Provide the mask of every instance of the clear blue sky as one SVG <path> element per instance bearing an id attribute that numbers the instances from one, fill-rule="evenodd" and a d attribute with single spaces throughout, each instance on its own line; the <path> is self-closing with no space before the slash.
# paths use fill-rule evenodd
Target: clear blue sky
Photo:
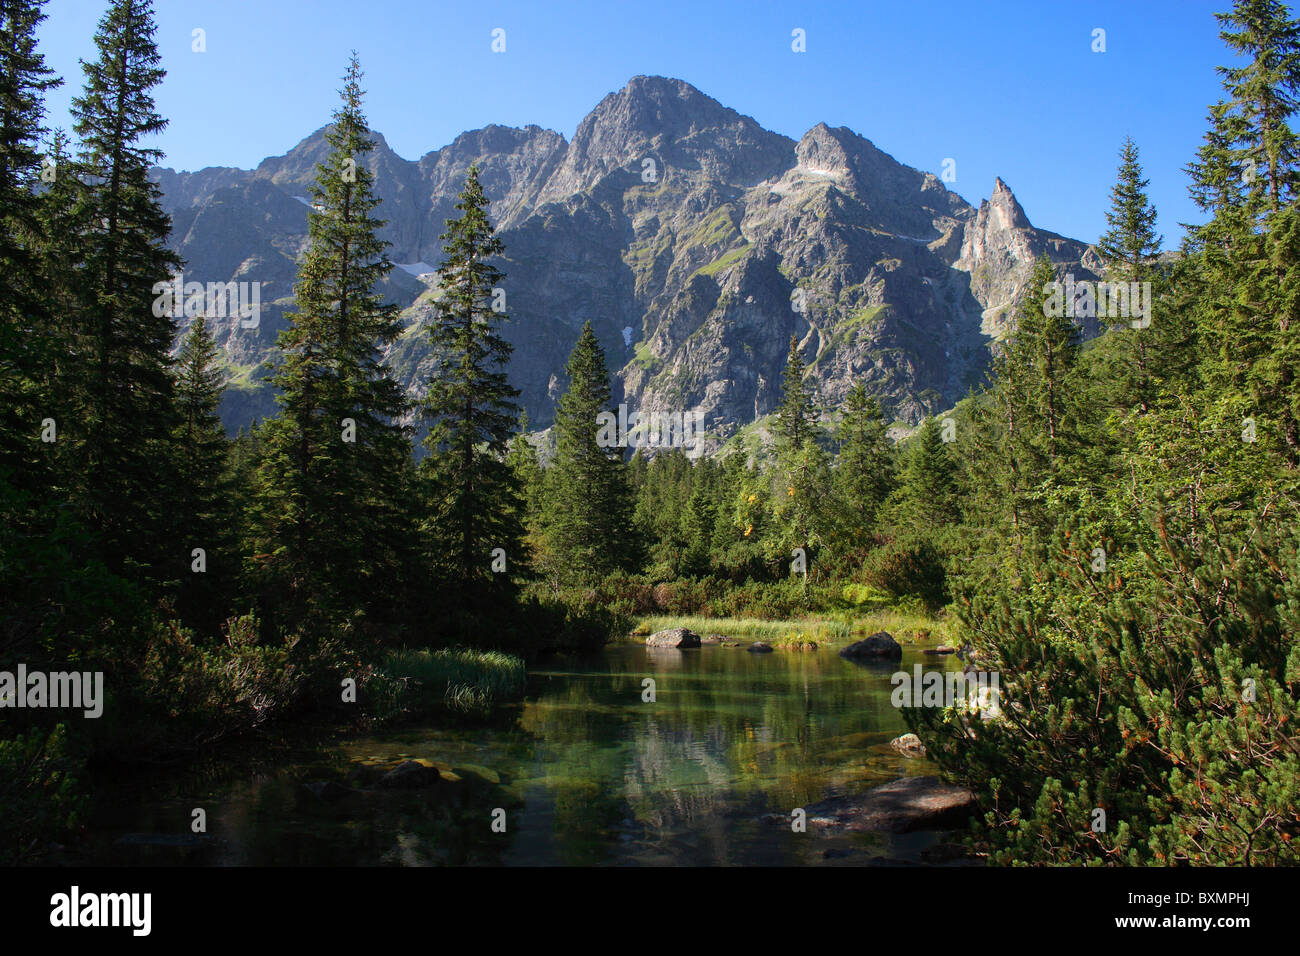
<path id="1" fill-rule="evenodd" d="M 365 68 L 369 122 L 408 160 L 449 143 L 460 132 L 493 123 L 550 127 L 570 138 L 582 116 L 636 73 L 678 77 L 769 128 L 795 138 L 820 121 L 850 127 L 902 162 L 940 174 L 944 158 L 956 159 L 956 190 L 974 205 L 990 194 L 995 175 L 1010 185 L 1035 225 L 1091 242 L 1099 235 L 1123 135 L 1137 140 L 1168 247 L 1182 235 L 1178 223 L 1197 220 L 1182 170 L 1201 142 L 1207 106 L 1221 95 L 1214 67 L 1230 61 L 1212 15 L 1230 0 L 836 0 L 832 2 L 671 0 L 579 2 L 441 2 L 437 0 L 156 0 L 159 46 L 168 75 L 155 97 L 170 126 L 159 140 L 170 166 L 189 170 L 211 165 L 251 167 L 267 156 L 281 154 L 329 119 L 349 50 L 356 48 Z M 68 126 L 67 104 L 83 81 L 77 59 L 92 56 L 91 37 L 106 0 L 51 0 L 40 47 L 68 84 L 51 96 L 49 124 Z M 807 53 L 791 52 L 791 30 L 806 30 Z M 205 29 L 207 53 L 191 52 L 193 29 Z M 491 31 L 506 30 L 506 52 L 491 52 Z M 1092 53 L 1092 30 L 1106 30 L 1106 53 Z"/>

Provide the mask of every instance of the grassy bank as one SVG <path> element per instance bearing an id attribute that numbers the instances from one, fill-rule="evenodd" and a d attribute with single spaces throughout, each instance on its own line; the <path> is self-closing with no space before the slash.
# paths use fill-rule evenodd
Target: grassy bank
<path id="1" fill-rule="evenodd" d="M 628 639 L 636 641 L 658 630 L 683 626 L 701 635 L 719 634 L 730 638 L 765 641 L 774 645 L 803 638 L 820 644 L 845 645 L 879 631 L 887 631 L 900 641 L 913 641 L 928 645 L 950 643 L 956 640 L 955 621 L 945 616 L 934 617 L 915 610 L 891 607 L 877 609 L 862 613 L 844 613 L 833 615 L 812 615 L 794 620 L 776 621 L 731 617 L 713 617 L 702 615 L 652 615 L 640 617 Z"/>
<path id="2" fill-rule="evenodd" d="M 458 648 L 433 651 L 405 649 L 389 652 L 382 660 L 379 671 L 395 686 L 396 698 L 389 706 L 396 704 L 398 712 L 411 712 L 415 710 L 444 709 L 464 714 L 484 714 L 496 705 L 522 696 L 526 677 L 525 663 L 521 658 L 502 652 Z"/>

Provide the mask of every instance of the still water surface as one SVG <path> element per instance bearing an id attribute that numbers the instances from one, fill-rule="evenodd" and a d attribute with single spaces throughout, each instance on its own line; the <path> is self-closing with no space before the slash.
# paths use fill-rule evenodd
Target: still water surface
<path id="1" fill-rule="evenodd" d="M 906 647 L 902 663 L 862 666 L 839 658 L 833 649 L 748 653 L 744 647 L 709 646 L 683 651 L 622 644 L 591 657 L 531 667 L 525 700 L 502 710 L 490 724 L 417 726 L 276 747 L 253 756 L 215 758 L 182 773 L 104 784 L 91 823 L 95 863 L 188 863 L 198 865 L 768 865 L 915 861 L 934 835 L 792 833 L 789 825 L 760 819 L 908 775 L 934 771 L 928 762 L 896 754 L 888 742 L 907 729 L 889 700 L 891 673 L 920 661 L 929 669 L 951 669 L 958 662 L 924 657 Z M 376 790 L 366 785 L 365 768 L 400 758 L 421 759 L 437 766 L 450 780 L 425 791 Z M 323 801 L 304 784 L 328 780 L 365 791 Z M 188 847 L 192 808 L 206 808 L 208 842 Z M 655 701 L 643 701 L 645 678 L 655 679 Z M 504 810 L 505 833 L 491 827 L 497 809 Z"/>

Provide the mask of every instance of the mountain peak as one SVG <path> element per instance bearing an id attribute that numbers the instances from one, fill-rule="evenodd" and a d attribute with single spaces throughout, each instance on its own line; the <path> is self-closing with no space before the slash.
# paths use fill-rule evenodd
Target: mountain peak
<path id="1" fill-rule="evenodd" d="M 421 159 L 422 164 L 429 164 L 445 154 L 450 155 L 473 154 L 472 159 L 491 153 L 508 153 L 517 151 L 530 143 L 556 144 L 562 147 L 565 143 L 563 136 L 553 131 L 531 124 L 521 128 L 494 124 L 490 124 L 481 128 L 460 133 L 448 146 L 431 152 Z"/>
<path id="2" fill-rule="evenodd" d="M 823 121 L 806 132 L 796 146 L 795 152 L 799 167 L 813 174 L 829 175 L 839 178 L 851 175 L 852 169 L 851 146 L 846 140 L 847 129 L 831 129 Z"/>
<path id="3" fill-rule="evenodd" d="M 580 124 L 574 138 L 575 144 L 585 138 L 594 138 L 603 133 L 625 140 L 636 138 L 653 139 L 658 136 L 676 138 L 698 128 L 721 126 L 740 118 L 738 114 L 683 80 L 660 76 L 639 75 L 630 79 L 620 91 L 608 94 Z"/>
<path id="4" fill-rule="evenodd" d="M 1004 229 L 1021 228 L 1031 228 L 1030 223 L 1023 209 L 1010 188 L 1000 177 L 996 177 L 992 197 L 986 202 L 998 226 Z M 984 205 L 982 202 L 980 212 L 984 213 Z"/>
<path id="5" fill-rule="evenodd" d="M 544 190 L 538 202 L 557 201 L 589 189 L 617 170 L 641 170 L 646 159 L 653 159 L 660 176 L 672 169 L 688 178 L 703 170 L 720 181 L 748 186 L 777 175 L 791 164 L 793 143 L 788 138 L 764 129 L 753 119 L 727 107 L 681 79 L 642 75 L 631 78 L 621 90 L 606 95 L 578 126 L 561 165 Z"/>
<path id="6" fill-rule="evenodd" d="M 638 75 L 631 77 L 619 93 L 610 95 L 640 96 L 654 98 L 672 97 L 685 99 L 695 97 L 711 99 L 691 84 L 678 78 L 655 75 Z"/>

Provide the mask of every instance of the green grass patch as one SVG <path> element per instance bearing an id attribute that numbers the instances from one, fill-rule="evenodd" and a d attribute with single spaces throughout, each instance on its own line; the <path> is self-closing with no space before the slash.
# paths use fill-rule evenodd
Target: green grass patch
<path id="1" fill-rule="evenodd" d="M 639 342 L 635 347 L 635 352 L 632 363 L 645 370 L 652 373 L 659 368 L 662 362 L 652 351 L 648 342 Z"/>
<path id="2" fill-rule="evenodd" d="M 845 331 L 869 325 L 878 319 L 884 311 L 890 308 L 888 302 L 877 305 L 872 305 L 856 310 L 839 326 Z"/>
<path id="3" fill-rule="evenodd" d="M 696 270 L 693 275 L 703 275 L 712 277 L 722 270 L 738 262 L 750 253 L 750 248 L 747 243 L 740 247 L 729 251 L 718 259 Z"/>
<path id="4" fill-rule="evenodd" d="M 895 606 L 875 610 L 855 618 L 854 626 L 863 636 L 880 631 L 886 631 L 901 641 L 905 638 L 925 646 L 956 643 L 956 622 L 947 616 L 934 617 L 919 609 Z"/>
<path id="5" fill-rule="evenodd" d="M 674 236 L 668 229 L 661 229 L 656 236 L 630 245 L 623 255 L 624 262 L 635 271 L 645 271 L 651 269 L 658 258 L 670 250 Z"/>
<path id="6" fill-rule="evenodd" d="M 645 636 L 663 629 L 685 627 L 700 635 L 717 634 L 732 638 L 766 641 L 776 647 L 794 647 L 800 645 L 846 645 L 883 629 L 900 641 L 907 640 L 925 646 L 956 643 L 955 626 L 950 619 L 932 617 L 923 611 L 904 607 L 892 606 L 861 612 L 856 610 L 814 615 L 792 620 L 776 621 L 742 618 L 718 618 L 699 615 L 680 616 L 656 615 L 640 617 L 630 636 L 631 640 L 643 640 Z"/>
<path id="7" fill-rule="evenodd" d="M 526 677 L 525 663 L 521 658 L 498 651 L 487 651 L 459 648 L 433 651 L 405 649 L 391 652 L 382 660 L 381 669 L 387 676 L 418 688 L 416 698 L 422 704 L 429 706 L 442 706 L 461 713 L 483 713 L 500 703 L 523 696 Z"/>
<path id="8" fill-rule="evenodd" d="M 820 629 L 809 631 L 799 631 L 784 635 L 772 642 L 772 647 L 789 650 L 815 650 L 819 647 L 829 642 Z"/>
<path id="9" fill-rule="evenodd" d="M 261 363 L 246 365 L 227 365 L 228 371 L 230 376 L 225 385 L 226 388 L 241 391 L 254 391 L 264 387 L 264 381 L 255 378 L 257 370 L 261 367 Z"/>
<path id="10" fill-rule="evenodd" d="M 660 630 L 676 627 L 685 627 L 702 636 L 709 634 L 720 634 L 724 636 L 760 640 L 776 645 L 797 635 L 820 642 L 849 641 L 854 633 L 851 622 L 813 617 L 790 621 L 770 621 L 742 618 L 716 618 L 699 615 L 685 616 L 660 615 L 640 618 L 633 634 L 641 637 Z"/>
<path id="11" fill-rule="evenodd" d="M 740 235 L 733 218 L 735 214 L 734 207 L 729 204 L 720 208 L 707 220 L 690 233 L 685 242 L 685 247 L 702 246 L 719 246 L 728 245 Z"/>

